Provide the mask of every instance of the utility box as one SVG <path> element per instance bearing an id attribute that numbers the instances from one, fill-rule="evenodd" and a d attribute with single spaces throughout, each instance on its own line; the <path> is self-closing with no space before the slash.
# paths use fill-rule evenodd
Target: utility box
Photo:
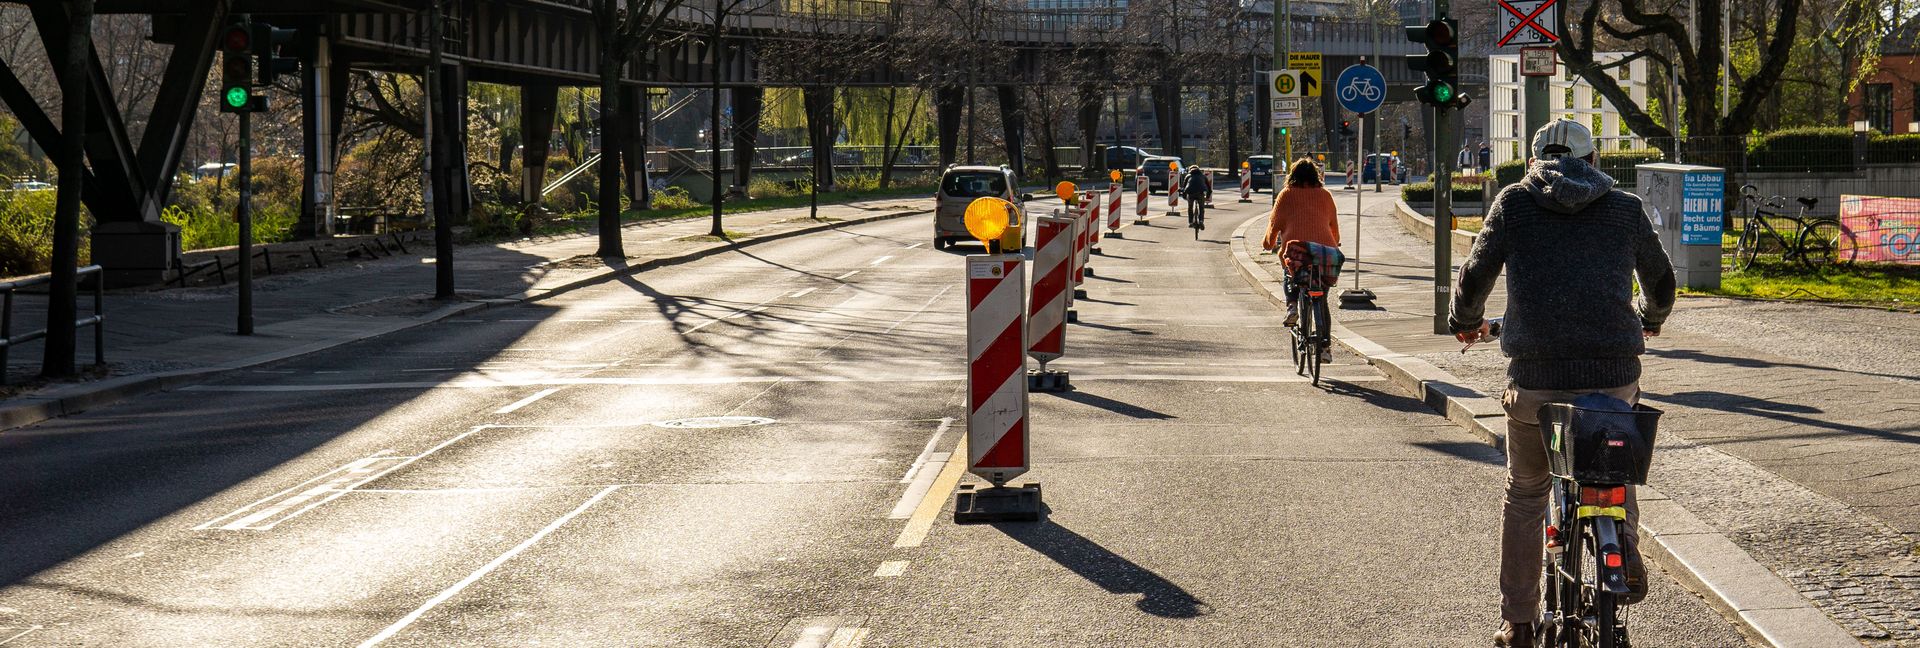
<path id="1" fill-rule="evenodd" d="M 1705 166 L 1664 163 L 1638 164 L 1636 193 L 1642 198 L 1645 212 L 1658 234 L 1674 268 L 1678 286 L 1691 289 L 1717 289 L 1720 285 L 1724 230 L 1723 226 L 1726 175 L 1724 169 Z"/>

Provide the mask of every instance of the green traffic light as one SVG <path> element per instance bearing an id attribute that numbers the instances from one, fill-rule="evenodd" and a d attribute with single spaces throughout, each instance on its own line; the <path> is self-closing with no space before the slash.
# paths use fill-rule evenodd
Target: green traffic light
<path id="1" fill-rule="evenodd" d="M 230 107 L 235 108 L 242 108 L 246 106 L 250 98 L 248 90 L 243 87 L 230 87 L 224 92 L 225 100 Z"/>
<path id="2" fill-rule="evenodd" d="M 1432 95 L 1436 103 L 1441 104 L 1446 104 L 1452 101 L 1455 93 L 1453 88 L 1449 85 L 1444 83 L 1435 83 L 1432 89 Z"/>

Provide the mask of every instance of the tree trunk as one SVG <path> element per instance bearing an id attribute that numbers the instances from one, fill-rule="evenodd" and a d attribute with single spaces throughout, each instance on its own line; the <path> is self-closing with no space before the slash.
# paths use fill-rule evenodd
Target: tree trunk
<path id="1" fill-rule="evenodd" d="M 832 156 L 836 130 L 834 120 L 834 104 L 837 93 L 836 88 L 825 86 L 808 86 L 802 90 L 803 107 L 806 117 L 810 149 L 814 159 L 814 187 L 832 191 L 835 182 Z"/>
<path id="2" fill-rule="evenodd" d="M 602 154 L 599 166 L 598 205 L 599 243 L 595 255 L 601 257 L 625 258 L 620 219 L 620 154 L 624 143 L 621 112 L 619 79 L 624 58 L 619 53 L 621 49 L 616 36 L 610 4 L 613 0 L 601 0 L 601 6 L 606 8 L 600 20 L 602 43 L 599 65 L 600 71 Z"/>
<path id="3" fill-rule="evenodd" d="M 889 85 L 887 93 L 883 131 L 883 153 L 882 166 L 877 186 L 883 190 L 889 186 L 893 167 L 894 124 L 898 101 L 898 87 Z"/>
<path id="4" fill-rule="evenodd" d="M 1083 153 L 1082 176 L 1094 177 L 1096 171 L 1105 169 L 1105 160 L 1097 156 L 1099 119 L 1102 112 L 1102 97 L 1098 86 L 1085 85 L 1077 89 L 1076 124 L 1080 132 Z M 1116 123 L 1116 139 L 1118 134 L 1118 127 Z"/>

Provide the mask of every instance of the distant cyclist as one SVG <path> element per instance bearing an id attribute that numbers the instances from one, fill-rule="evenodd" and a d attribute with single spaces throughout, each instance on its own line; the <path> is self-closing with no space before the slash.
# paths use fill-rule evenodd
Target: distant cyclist
<path id="1" fill-rule="evenodd" d="M 1496 646 L 1534 646 L 1541 605 L 1542 529 L 1549 488 L 1548 459 L 1537 418 L 1542 405 L 1598 392 L 1631 404 L 1638 399 L 1644 338 L 1658 335 L 1674 304 L 1676 284 L 1669 259 L 1635 195 L 1614 189 L 1615 180 L 1593 167 L 1595 149 L 1589 129 L 1572 120 L 1558 120 L 1540 129 L 1533 138 L 1533 157 L 1523 180 L 1504 189 L 1494 200 L 1455 285 L 1449 325 L 1460 341 L 1471 343 L 1489 334 L 1483 303 L 1506 267 L 1507 303 L 1500 344 L 1510 361 L 1503 403 L 1508 419 L 1507 449 L 1509 474 L 1503 513 L 1499 580 L 1503 626 L 1494 638 Z M 1628 593 L 1623 603 L 1638 602 L 1646 593 L 1646 569 L 1637 550 L 1637 505 L 1629 488 L 1622 536 Z M 1644 304 L 1635 308 L 1635 278 L 1645 294 Z"/>
<path id="2" fill-rule="evenodd" d="M 1189 203 L 1188 207 L 1190 220 L 1194 220 L 1194 214 L 1198 214 L 1197 221 L 1204 224 L 1204 207 L 1210 202 L 1213 189 L 1211 175 L 1197 165 L 1188 169 L 1181 181 L 1180 193 Z"/>
<path id="3" fill-rule="evenodd" d="M 1262 245 L 1263 249 L 1274 250 L 1291 241 L 1311 242 L 1334 247 L 1340 246 L 1340 233 L 1333 198 L 1324 185 L 1319 167 L 1309 158 L 1303 157 L 1293 163 L 1287 174 L 1284 187 L 1277 196 L 1270 214 L 1268 229 Z M 1285 325 L 1291 327 L 1297 322 L 1298 309 L 1291 273 L 1286 273 L 1283 280 L 1287 304 Z"/>

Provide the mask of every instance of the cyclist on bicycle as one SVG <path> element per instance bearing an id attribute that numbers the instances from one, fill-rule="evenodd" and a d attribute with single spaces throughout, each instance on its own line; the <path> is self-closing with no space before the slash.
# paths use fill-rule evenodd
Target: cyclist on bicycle
<path id="1" fill-rule="evenodd" d="M 1268 230 L 1262 244 L 1263 249 L 1272 251 L 1289 242 L 1300 241 L 1335 247 L 1340 246 L 1340 233 L 1333 198 L 1325 187 L 1319 167 L 1309 158 L 1303 157 L 1294 162 L 1288 173 L 1284 187 L 1277 196 L 1270 213 Z M 1285 274 L 1283 281 L 1287 303 L 1285 325 L 1291 327 L 1298 321 L 1298 306 L 1291 272 Z"/>
<path id="2" fill-rule="evenodd" d="M 1548 460 L 1537 417 L 1540 406 L 1598 392 L 1629 403 L 1636 402 L 1645 337 L 1657 336 L 1675 301 L 1675 280 L 1670 262 L 1636 195 L 1614 189 L 1615 180 L 1595 168 L 1591 131 L 1576 121 L 1558 120 L 1535 133 L 1527 176 L 1497 195 L 1455 284 L 1449 323 L 1458 340 L 1471 344 L 1489 333 L 1483 305 L 1505 265 L 1508 295 L 1501 349 L 1511 359 L 1503 402 L 1508 419 L 1507 447 L 1509 475 L 1503 512 L 1500 571 L 1502 629 L 1494 637 L 1497 646 L 1532 646 L 1540 616 L 1543 548 L 1542 529 L 1549 486 Z M 1637 507 L 1630 489 L 1625 505 L 1628 517 L 1622 536 L 1630 603 L 1645 597 L 1646 572 L 1637 550 Z M 1636 275 L 1647 299 L 1636 309 L 1632 290 Z"/>
<path id="3" fill-rule="evenodd" d="M 1187 170 L 1185 177 L 1181 179 L 1180 195 L 1187 200 L 1190 219 L 1196 211 L 1200 214 L 1200 220 L 1204 221 L 1204 206 L 1211 202 L 1212 186 L 1211 174 L 1196 165 Z"/>

